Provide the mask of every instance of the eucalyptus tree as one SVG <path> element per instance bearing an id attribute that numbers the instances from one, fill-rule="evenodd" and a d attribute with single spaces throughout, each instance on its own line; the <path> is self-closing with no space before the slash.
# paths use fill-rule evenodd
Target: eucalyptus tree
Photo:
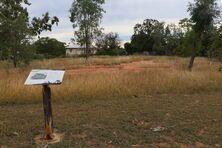
<path id="1" fill-rule="evenodd" d="M 131 40 L 132 48 L 135 48 L 135 51 L 140 52 L 149 52 L 155 54 L 164 54 L 165 52 L 163 48 L 164 42 L 164 23 L 157 20 L 149 19 L 145 19 L 142 24 L 136 24 L 134 28 L 134 34 L 132 35 Z"/>
<path id="2" fill-rule="evenodd" d="M 217 17 L 218 17 L 220 13 L 219 8 L 217 2 L 217 0 L 194 0 L 194 3 L 189 3 L 188 9 L 188 13 L 189 11 L 191 16 L 190 20 L 192 21 L 193 25 L 193 27 L 192 25 L 195 34 L 195 38 L 193 42 L 193 46 L 192 53 L 190 61 L 189 66 L 188 65 L 189 70 L 192 70 L 193 65 L 198 49 L 200 49 L 202 45 L 202 41 L 203 33 L 209 30 L 214 26 L 214 22 Z"/>
<path id="3" fill-rule="evenodd" d="M 42 31 L 47 30 L 51 31 L 52 25 L 56 24 L 60 21 L 57 17 L 53 17 L 51 18 L 48 13 L 43 14 L 42 18 L 38 17 L 34 17 L 31 22 L 29 19 L 29 14 L 27 10 L 27 7 L 31 5 L 28 0 L 1 0 L 0 3 L 0 46 L 1 44 L 0 50 L 5 52 L 4 57 L 5 55 L 7 59 L 12 59 L 14 67 L 17 67 L 18 62 L 22 61 L 23 62 L 28 63 L 30 56 L 28 53 L 30 53 L 30 49 L 28 47 L 30 44 L 30 40 L 35 36 L 40 35 Z"/>
<path id="4" fill-rule="evenodd" d="M 101 36 L 98 36 L 98 37 L 95 42 L 96 47 L 99 49 L 106 50 L 119 49 L 121 45 L 121 41 L 119 37 L 119 34 L 118 33 L 111 32 L 109 33 L 104 34 L 106 33 L 101 34 Z"/>
<path id="5" fill-rule="evenodd" d="M 104 10 L 102 7 L 102 6 L 105 2 L 105 0 L 74 0 L 71 7 L 70 12 L 71 13 L 70 20 L 73 24 L 73 27 L 75 31 L 73 40 L 79 44 L 80 45 L 85 47 L 85 52 L 86 58 L 88 57 L 91 51 L 92 45 L 94 40 L 97 35 L 101 34 L 101 32 L 100 23 L 103 16 Z"/>

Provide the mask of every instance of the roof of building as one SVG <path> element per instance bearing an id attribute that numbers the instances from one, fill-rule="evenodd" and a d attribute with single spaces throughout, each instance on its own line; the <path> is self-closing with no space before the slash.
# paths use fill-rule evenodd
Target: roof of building
<path id="1" fill-rule="evenodd" d="M 70 45 L 66 46 L 66 49 L 79 49 L 84 48 L 84 47 L 77 44 L 68 44 Z"/>

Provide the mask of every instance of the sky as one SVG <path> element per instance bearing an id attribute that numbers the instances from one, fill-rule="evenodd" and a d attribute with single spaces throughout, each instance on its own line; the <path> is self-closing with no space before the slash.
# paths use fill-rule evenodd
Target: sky
<path id="1" fill-rule="evenodd" d="M 163 21 L 167 23 L 177 23 L 179 20 L 189 16 L 187 9 L 188 2 L 192 0 L 107 0 L 103 7 L 106 12 L 103 16 L 101 25 L 106 33 L 111 32 L 117 32 L 119 35 L 123 43 L 129 41 L 133 33 L 133 27 L 138 23 L 142 23 L 146 19 L 150 18 L 160 20 L 158 21 Z M 30 18 L 37 16 L 41 16 L 43 13 L 48 12 L 50 13 L 50 16 L 57 16 L 60 20 L 59 25 L 54 27 L 52 32 L 44 32 L 41 37 L 49 36 L 47 37 L 55 38 L 63 42 L 69 43 L 74 34 L 73 31 L 72 24 L 69 19 L 70 14 L 69 10 L 73 1 L 74 0 L 29 0 L 33 4 L 27 8 L 30 14 Z"/>

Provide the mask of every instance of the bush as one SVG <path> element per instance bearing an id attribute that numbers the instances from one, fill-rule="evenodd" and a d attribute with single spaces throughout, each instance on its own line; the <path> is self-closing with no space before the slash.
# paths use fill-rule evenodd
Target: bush
<path id="1" fill-rule="evenodd" d="M 55 39 L 46 37 L 47 38 L 42 38 L 35 42 L 33 46 L 35 47 L 36 51 L 36 52 L 38 55 L 42 55 L 46 58 L 52 58 L 61 57 L 65 56 L 65 43 L 59 41 Z"/>
<path id="2" fill-rule="evenodd" d="M 9 55 L 8 50 L 4 49 L 0 50 L 0 60 L 4 60 L 8 59 Z"/>

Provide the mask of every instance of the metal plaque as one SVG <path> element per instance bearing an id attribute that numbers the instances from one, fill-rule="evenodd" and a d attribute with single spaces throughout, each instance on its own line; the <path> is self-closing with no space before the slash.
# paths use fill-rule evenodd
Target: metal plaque
<path id="1" fill-rule="evenodd" d="M 57 85 L 62 83 L 65 71 L 61 70 L 44 70 L 34 69 L 36 70 L 32 70 L 29 75 L 25 82 L 25 85 L 49 85 L 49 84 L 53 85 Z"/>

